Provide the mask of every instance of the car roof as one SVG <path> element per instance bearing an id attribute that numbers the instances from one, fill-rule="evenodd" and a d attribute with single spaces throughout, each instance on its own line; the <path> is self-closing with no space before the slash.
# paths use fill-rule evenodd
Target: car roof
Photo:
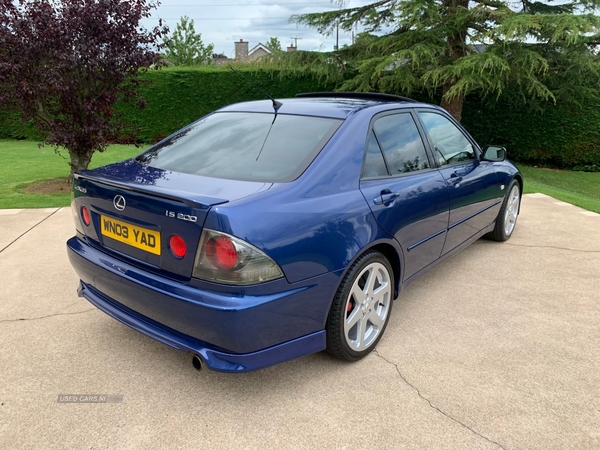
<path id="1" fill-rule="evenodd" d="M 399 97 L 383 94 L 355 93 L 347 93 L 319 93 L 303 94 L 295 98 L 276 99 L 283 105 L 276 111 L 280 114 L 292 114 L 318 116 L 345 119 L 351 114 L 364 109 L 375 107 L 388 106 L 395 109 L 406 107 L 431 107 L 432 105 L 417 102 L 405 97 Z M 227 106 L 219 110 L 219 112 L 249 112 L 274 113 L 273 103 L 270 99 L 239 103 Z"/>

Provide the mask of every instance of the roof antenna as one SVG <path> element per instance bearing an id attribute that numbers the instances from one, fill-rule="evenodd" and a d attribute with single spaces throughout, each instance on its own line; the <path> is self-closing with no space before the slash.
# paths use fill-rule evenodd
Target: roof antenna
<path id="1" fill-rule="evenodd" d="M 276 100 L 269 94 L 263 89 L 248 79 L 237 70 L 233 68 L 231 64 L 227 66 L 241 78 L 272 101 L 274 110 L 276 116 L 279 109 L 282 105 L 282 103 Z"/>

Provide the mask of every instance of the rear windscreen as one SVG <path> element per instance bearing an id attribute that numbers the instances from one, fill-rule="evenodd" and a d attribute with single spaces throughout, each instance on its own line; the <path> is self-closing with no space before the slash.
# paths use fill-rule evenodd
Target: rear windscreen
<path id="1" fill-rule="evenodd" d="M 246 113 L 224 112 L 210 115 L 182 130 L 138 156 L 137 161 L 162 169 L 220 178 L 251 181 L 274 182 L 290 181 L 298 177 L 309 165 L 341 124 L 342 120 L 329 118 L 265 113 Z"/>

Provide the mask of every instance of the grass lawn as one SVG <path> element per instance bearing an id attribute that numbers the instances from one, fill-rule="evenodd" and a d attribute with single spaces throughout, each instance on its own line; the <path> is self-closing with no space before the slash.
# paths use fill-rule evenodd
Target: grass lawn
<path id="1" fill-rule="evenodd" d="M 595 212 L 600 213 L 600 173 L 575 172 L 549 169 L 542 169 L 518 165 L 524 176 L 524 193 L 543 193 L 558 199 Z"/>
<path id="2" fill-rule="evenodd" d="M 66 179 L 69 173 L 68 152 L 63 152 L 64 158 L 54 153 L 51 147 L 38 148 L 37 143 L 29 141 L 0 140 L 0 208 L 35 208 L 69 206 L 71 193 L 55 193 L 49 194 L 27 193 L 21 191 L 28 186 L 41 181 L 61 178 Z M 561 171 L 519 166 L 524 175 L 525 183 L 525 193 L 539 192 L 576 205 L 586 209 L 600 213 L 600 173 L 592 173 Z M 95 167 L 126 159 L 139 153 L 144 149 L 123 145 L 112 145 L 103 153 L 95 153 L 89 168 Z"/>
<path id="3" fill-rule="evenodd" d="M 50 194 L 41 194 L 25 193 L 21 190 L 36 182 L 61 178 L 65 180 L 69 176 L 68 152 L 62 152 L 62 157 L 56 154 L 50 146 L 39 148 L 36 142 L 26 141 L 0 140 L 0 203 L 0 208 L 32 208 L 68 206 L 70 202 L 70 193 Z M 111 145 L 106 152 L 94 154 L 89 168 L 95 167 L 126 159 L 139 153 L 144 149 L 125 145 Z"/>

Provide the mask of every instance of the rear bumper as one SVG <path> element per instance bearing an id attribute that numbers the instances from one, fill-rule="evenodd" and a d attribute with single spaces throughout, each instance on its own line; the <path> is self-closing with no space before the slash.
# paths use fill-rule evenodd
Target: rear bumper
<path id="1" fill-rule="evenodd" d="M 241 372 L 255 370 L 323 350 L 325 346 L 324 326 L 331 300 L 339 282 L 339 273 L 330 273 L 305 282 L 290 285 L 284 279 L 270 286 L 261 286 L 253 290 L 246 288 L 236 292 L 217 292 L 204 290 L 151 273 L 112 257 L 94 248 L 77 238 L 71 238 L 67 243 L 69 259 L 81 280 L 79 294 L 110 316 L 154 339 L 178 350 L 197 353 L 212 370 L 230 372 Z"/>
<path id="2" fill-rule="evenodd" d="M 235 354 L 213 349 L 196 341 L 189 340 L 177 333 L 173 333 L 120 308 L 100 295 L 91 287 L 82 282 L 77 293 L 95 306 L 110 316 L 151 338 L 182 352 L 192 352 L 198 354 L 206 365 L 212 370 L 224 372 L 246 372 L 256 370 L 320 351 L 325 348 L 325 332 L 321 331 L 259 351 L 245 354 Z"/>

